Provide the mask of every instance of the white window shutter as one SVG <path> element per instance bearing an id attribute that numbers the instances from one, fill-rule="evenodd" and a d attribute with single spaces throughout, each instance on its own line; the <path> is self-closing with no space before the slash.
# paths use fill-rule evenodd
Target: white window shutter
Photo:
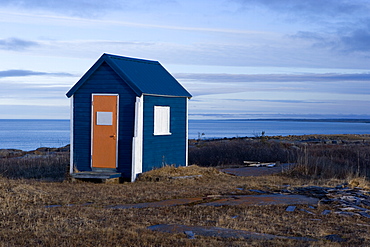
<path id="1" fill-rule="evenodd" d="M 166 106 L 154 106 L 154 135 L 170 135 L 170 107 Z"/>

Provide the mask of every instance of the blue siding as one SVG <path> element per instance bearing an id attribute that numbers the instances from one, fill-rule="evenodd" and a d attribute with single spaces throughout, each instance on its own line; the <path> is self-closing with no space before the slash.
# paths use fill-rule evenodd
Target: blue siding
<path id="1" fill-rule="evenodd" d="M 90 160 L 91 156 L 91 102 L 93 93 L 106 93 L 119 94 L 119 120 L 118 124 L 119 128 L 118 139 L 118 171 L 124 174 L 125 177 L 131 177 L 132 141 L 134 130 L 134 120 L 136 95 L 128 85 L 104 62 L 78 89 L 74 94 L 74 161 L 76 168 L 81 171 L 87 171 L 91 170 Z"/>
<path id="2" fill-rule="evenodd" d="M 146 95 L 144 98 L 144 108 L 143 139 L 143 172 L 151 170 L 154 168 L 158 168 L 164 165 L 174 165 L 179 166 L 186 165 L 186 114 L 187 98 L 181 97 L 172 97 L 150 96 Z M 171 135 L 153 135 L 154 131 L 154 106 L 170 106 L 170 129 Z"/>

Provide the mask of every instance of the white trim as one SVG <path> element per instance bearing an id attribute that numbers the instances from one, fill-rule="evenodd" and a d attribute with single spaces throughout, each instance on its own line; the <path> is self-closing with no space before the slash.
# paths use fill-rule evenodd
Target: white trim
<path id="1" fill-rule="evenodd" d="M 92 93 L 91 96 L 91 135 L 90 142 L 91 146 L 90 163 L 90 167 L 93 168 L 92 163 L 93 147 L 93 143 L 94 123 L 94 103 L 93 105 L 94 96 L 117 96 L 117 114 L 116 118 L 117 124 L 116 123 L 117 128 L 116 131 L 117 135 L 116 140 L 116 169 L 118 166 L 118 150 L 119 130 L 119 94 L 112 94 L 96 93 Z"/>
<path id="2" fill-rule="evenodd" d="M 91 120 L 90 141 L 90 167 L 92 170 L 92 164 L 93 148 L 93 141 L 94 125 L 94 103 L 93 105 L 94 98 L 94 94 L 91 94 L 91 111 L 90 115 Z"/>
<path id="3" fill-rule="evenodd" d="M 120 102 L 119 98 L 119 94 L 116 94 L 117 98 L 117 110 L 116 114 L 117 112 L 116 121 L 117 121 L 116 128 L 117 126 L 116 133 L 116 169 L 118 168 L 119 162 L 118 157 L 119 159 L 119 148 L 118 150 L 119 146 L 118 147 L 119 139 L 119 135 L 120 137 L 119 133 L 120 113 L 119 108 L 120 110 L 119 106 L 120 106 L 119 102 Z"/>
<path id="4" fill-rule="evenodd" d="M 132 159 L 131 178 L 131 182 L 134 182 L 138 174 L 142 173 L 143 141 L 143 113 L 144 99 L 143 95 L 140 97 L 136 97 L 135 108 L 135 116 L 134 135 L 132 143 Z"/>
<path id="5" fill-rule="evenodd" d="M 185 138 L 186 146 L 186 157 L 185 166 L 188 166 L 188 101 L 190 100 L 186 99 L 186 140 Z"/>
<path id="6" fill-rule="evenodd" d="M 73 94 L 70 98 L 70 169 L 69 171 L 71 175 L 74 171 L 74 164 L 73 160 L 74 156 L 74 151 L 73 147 L 74 147 L 73 143 L 74 137 L 73 138 L 74 133 L 73 129 L 74 125 L 74 96 Z"/>

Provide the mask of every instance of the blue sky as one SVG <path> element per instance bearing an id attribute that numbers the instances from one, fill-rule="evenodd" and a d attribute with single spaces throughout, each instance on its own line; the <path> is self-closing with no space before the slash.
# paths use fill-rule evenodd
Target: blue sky
<path id="1" fill-rule="evenodd" d="M 108 53 L 160 61 L 194 96 L 189 103 L 190 118 L 320 118 L 324 117 L 343 118 L 370 118 L 370 2 L 366 0 L 221 0 L 203 1 L 149 0 L 129 1 L 107 0 L 103 1 L 89 0 L 0 0 L 0 118 L 46 118 L 69 119 L 69 101 L 64 95 L 103 53 Z"/>

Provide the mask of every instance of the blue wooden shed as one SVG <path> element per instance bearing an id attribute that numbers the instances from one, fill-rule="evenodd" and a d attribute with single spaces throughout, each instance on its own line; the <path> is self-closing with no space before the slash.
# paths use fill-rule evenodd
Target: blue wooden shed
<path id="1" fill-rule="evenodd" d="M 96 62 L 66 94 L 71 100 L 71 150 L 70 173 L 74 178 L 104 178 L 121 177 L 134 181 L 138 174 L 169 164 L 179 166 L 187 166 L 188 140 L 188 100 L 192 96 L 159 62 L 107 54 L 103 54 Z"/>

